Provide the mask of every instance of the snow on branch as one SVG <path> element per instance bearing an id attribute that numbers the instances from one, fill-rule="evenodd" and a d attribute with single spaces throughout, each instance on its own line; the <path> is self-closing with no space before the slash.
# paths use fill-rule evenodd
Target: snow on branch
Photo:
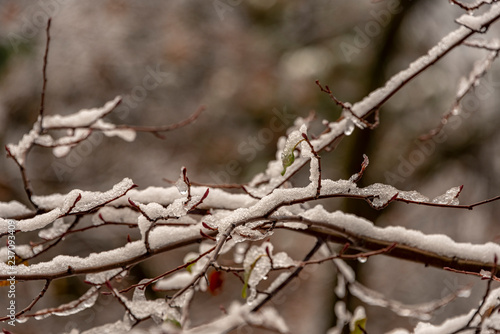
<path id="1" fill-rule="evenodd" d="M 103 193 L 99 192 L 93 192 L 77 190 L 72 190 L 69 194 L 65 195 L 56 194 L 47 196 L 34 197 L 33 200 L 38 204 L 40 208 L 54 207 L 54 202 L 61 204 L 46 213 L 38 215 L 33 218 L 22 220 L 16 222 L 16 230 L 25 232 L 40 229 L 52 223 L 56 220 L 65 216 L 90 212 L 126 194 L 131 189 L 137 186 L 130 179 L 126 178 L 114 186 L 113 189 Z M 8 223 L 6 219 L 0 218 L 0 234 L 5 234 L 8 230 Z"/>
<path id="2" fill-rule="evenodd" d="M 296 211 L 298 204 L 316 200 L 317 185 L 312 183 L 305 188 L 280 189 L 256 202 L 250 199 L 248 203 L 255 203 L 246 207 L 241 207 L 228 214 L 226 210 L 212 210 L 212 214 L 203 218 L 204 224 L 199 223 L 182 226 L 159 226 L 151 230 L 147 247 L 143 240 L 129 243 L 121 248 L 92 255 L 86 258 L 59 256 L 48 262 L 17 267 L 18 277 L 27 280 L 62 277 L 111 269 L 133 264 L 150 254 L 157 254 L 201 239 L 200 231 L 207 235 L 213 235 L 215 231 L 236 238 L 236 233 L 243 235 L 252 234 L 252 230 L 269 222 L 279 222 L 302 231 L 324 229 L 337 233 L 350 240 L 358 240 L 371 250 L 385 247 L 392 243 L 398 244 L 388 255 L 404 258 L 410 258 L 423 263 L 442 267 L 446 266 L 462 270 L 476 271 L 491 268 L 491 260 L 495 254 L 500 254 L 500 248 L 495 244 L 475 245 L 457 244 L 444 235 L 431 236 L 400 227 L 379 228 L 364 219 L 340 212 L 329 213 L 320 206 L 289 217 L 288 210 Z M 382 185 L 358 189 L 353 182 L 324 180 L 319 198 L 346 197 L 359 197 L 366 198 L 376 206 L 385 207 L 388 202 L 397 199 L 405 201 L 412 197 L 414 202 L 444 204 L 452 207 L 460 188 L 453 189 L 431 201 L 416 192 L 399 192 L 393 187 Z M 115 204 L 121 202 L 114 200 L 128 192 L 133 185 L 132 180 L 124 180 L 110 191 L 101 194 L 100 198 L 88 203 L 86 198 L 96 198 L 96 193 L 82 193 L 82 207 L 77 204 L 71 208 L 80 213 L 89 212 L 106 203 Z M 42 228 L 56 220 L 71 204 L 78 192 L 72 192 L 62 201 L 66 207 L 56 209 L 31 219 L 18 222 L 20 231 L 28 231 Z M 145 206 L 150 214 L 171 210 L 180 203 L 178 199 L 168 205 L 166 210 L 162 205 L 153 202 Z M 207 197 L 207 203 L 201 204 L 202 208 L 209 204 L 222 203 L 212 194 Z M 193 187 L 194 194 L 199 193 L 204 189 Z M 136 225 L 143 230 L 148 227 L 141 227 L 141 217 Z M 57 201 L 58 195 L 44 202 Z M 219 189 L 222 198 L 229 196 Z M 8 278 L 8 275 L 0 275 L 0 279 Z M 8 221 L 3 220 L 5 229 Z M 296 226 L 293 222 L 304 223 Z M 169 219 L 168 214 L 161 219 Z M 244 229 L 234 229 L 246 225 Z M 259 234 L 263 237 L 270 234 Z M 71 209 L 66 215 L 72 214 Z M 130 196 L 134 195 L 132 190 Z"/>
<path id="3" fill-rule="evenodd" d="M 440 123 L 437 127 L 433 129 L 427 134 L 419 137 L 420 140 L 426 140 L 430 139 L 439 133 L 448 122 L 448 119 L 453 116 L 459 115 L 461 112 L 461 102 L 466 95 L 472 91 L 480 84 L 482 78 L 490 68 L 493 62 L 497 59 L 500 49 L 500 41 L 498 40 L 486 41 L 473 40 L 462 43 L 465 45 L 490 51 L 487 57 L 483 61 L 478 61 L 474 64 L 473 68 L 467 77 L 462 77 L 459 82 L 455 100 L 448 112 L 443 115 Z"/>
<path id="4" fill-rule="evenodd" d="M 476 0 L 474 3 L 470 4 L 466 4 L 460 1 L 456 0 L 450 0 L 451 3 L 456 5 L 463 9 L 468 11 L 470 12 L 475 10 L 479 8 L 484 5 L 490 4 L 493 2 L 497 2 L 497 0 Z"/>
<path id="5" fill-rule="evenodd" d="M 395 75 L 381 88 L 374 91 L 361 101 L 352 105 L 352 110 L 357 116 L 362 117 L 378 109 L 392 96 L 408 82 L 427 68 L 442 58 L 449 52 L 475 33 L 486 28 L 500 17 L 500 4 L 493 4 L 486 13 L 474 17 L 468 21 L 474 28 L 462 26 L 447 35 L 435 46 L 428 51 L 427 54 L 421 57 L 409 65 L 407 69 L 402 71 Z"/>
<path id="6" fill-rule="evenodd" d="M 468 28 L 463 25 L 443 38 L 438 44 L 429 50 L 426 54 L 410 64 L 408 68 L 398 73 L 389 79 L 384 86 L 370 93 L 367 97 L 351 106 L 335 98 L 328 87 L 324 88 L 317 83 L 323 91 L 327 92 L 337 104 L 342 105 L 345 111 L 347 106 L 348 113 L 335 122 L 329 122 L 321 135 L 310 141 L 316 152 L 335 147 L 345 135 L 351 134 L 355 126 L 362 128 L 366 127 L 366 123 L 358 121 L 365 118 L 373 112 L 377 112 L 381 106 L 411 80 L 442 58 L 448 53 L 478 31 L 486 28 L 500 17 L 500 4 L 494 3 L 484 14 L 474 17 L 473 23 L 477 29 Z M 276 155 L 276 160 L 270 162 L 265 172 L 254 177 L 247 188 L 249 192 L 260 197 L 271 192 L 282 185 L 308 162 L 309 157 L 299 157 L 294 159 L 296 163 L 289 167 L 286 175 L 280 175 L 280 159 L 286 144 L 281 140 L 278 144 L 278 151 Z M 311 119 L 298 118 L 288 131 L 288 135 L 299 129 L 301 125 L 310 123 Z"/>
<path id="7" fill-rule="evenodd" d="M 40 209 L 34 198 L 34 192 L 29 181 L 26 169 L 26 156 L 33 146 L 38 146 L 48 148 L 52 148 L 54 156 L 59 157 L 64 157 L 77 145 L 88 138 L 95 131 L 100 131 L 109 137 L 116 136 L 126 141 L 133 141 L 136 136 L 136 132 L 149 132 L 159 137 L 163 138 L 160 133 L 177 129 L 185 126 L 195 121 L 205 108 L 201 107 L 187 119 L 175 124 L 164 126 L 153 126 L 149 127 L 141 126 L 115 125 L 102 119 L 110 113 L 118 106 L 121 101 L 121 97 L 117 96 L 114 100 L 107 102 L 102 108 L 84 109 L 76 113 L 64 116 L 58 115 L 40 115 L 29 133 L 24 135 L 22 139 L 16 144 L 10 144 L 6 145 L 7 155 L 12 158 L 19 167 L 28 199 L 35 208 Z M 58 130 L 66 130 L 66 135 L 56 139 L 49 132 Z"/>
<path id="8" fill-rule="evenodd" d="M 281 333 L 292 332 L 282 317 L 269 303 L 307 268 L 332 261 L 338 274 L 336 293 L 342 299 L 348 291 L 365 303 L 386 307 L 401 315 L 427 320 L 431 313 L 466 292 L 459 290 L 436 300 L 411 307 L 385 297 L 359 283 L 353 269 L 345 263 L 354 260 L 364 263 L 368 257 L 386 256 L 444 269 L 451 272 L 481 276 L 488 279 L 487 289 L 479 308 L 438 327 L 420 322 L 414 333 L 430 333 L 434 328 L 460 330 L 490 326 L 497 320 L 498 311 L 485 315 L 489 309 L 498 310 L 497 290 L 491 288 L 492 282 L 498 279 L 496 270 L 500 247 L 497 243 L 474 244 L 456 241 L 444 234 L 427 234 L 400 226 L 379 227 L 366 219 L 341 211 L 328 212 L 322 205 L 311 206 L 314 201 L 341 198 L 366 201 L 373 209 L 382 210 L 396 202 L 460 210 L 466 210 L 498 200 L 499 196 L 468 205 L 458 203 L 463 186 L 454 186 L 431 200 L 416 190 L 404 191 L 379 182 L 361 188 L 358 183 L 368 167 L 369 159 L 364 154 L 361 169 L 347 180 L 330 180 L 322 175 L 321 152 L 329 151 L 356 128 L 373 129 L 378 123 L 378 113 L 381 106 L 412 79 L 461 44 L 487 50 L 489 57 L 477 63 L 459 85 L 454 104 L 454 108 L 486 73 L 498 55 L 498 42 L 465 41 L 471 36 L 483 31 L 500 16 L 500 4 L 495 3 L 479 16 L 465 15 L 456 21 L 461 26 L 446 36 L 426 54 L 395 75 L 382 87 L 352 105 L 336 98 L 328 87 L 317 84 L 342 110 L 342 116 L 335 121 L 323 121 L 323 131 L 317 135 L 309 132 L 315 117 L 298 118 L 278 142 L 274 161 L 270 161 L 265 171 L 256 175 L 246 185 L 201 185 L 190 181 L 186 168 L 182 166 L 179 179 L 164 187 L 140 188 L 128 177 L 103 192 L 74 189 L 65 194 L 38 195 L 34 193 L 26 169 L 29 152 L 35 146 L 50 148 L 57 157 L 64 156 L 95 131 L 133 141 L 138 132 L 149 132 L 163 139 L 162 132 L 178 129 L 195 121 L 203 111 L 203 106 L 182 122 L 163 126 L 138 126 L 114 124 L 103 119 L 122 102 L 119 96 L 99 108 L 85 109 L 65 116 L 44 114 L 44 103 L 50 20 L 47 29 L 47 45 L 44 60 L 44 82 L 39 116 L 32 129 L 16 144 L 6 145 L 7 154 L 19 167 L 25 190 L 34 210 L 14 200 L 0 204 L 0 237 L 7 239 L 0 249 L 0 284 L 9 284 L 15 271 L 15 282 L 44 280 L 45 284 L 33 301 L 15 315 L 20 322 L 32 317 L 38 320 L 54 315 L 68 316 L 93 306 L 102 294 L 110 295 L 123 309 L 124 319 L 92 329 L 88 333 L 133 331 L 137 324 L 151 320 L 160 328 L 173 333 L 228 332 L 242 326 L 254 326 Z M 111 226 L 132 228 L 135 232 L 118 245 L 102 245 L 104 250 L 83 256 L 58 254 L 49 258 L 40 256 L 58 247 L 76 234 Z M 193 324 L 195 296 L 201 293 L 218 294 L 224 282 L 223 274 L 230 274 L 241 290 L 235 295 L 246 303 L 234 301 L 222 308 L 219 316 Z M 90 288 L 75 300 L 55 307 L 32 311 L 54 280 L 83 275 Z M 184 246 L 190 246 L 180 264 L 163 263 L 156 274 L 131 283 L 122 281 L 134 266 L 154 256 L 174 250 L 182 252 Z M 309 235 L 316 241 L 309 251 L 298 258 L 292 257 L 276 243 L 275 235 L 287 230 L 291 235 Z M 349 321 L 363 331 L 366 314 L 362 308 L 350 315 L 342 301 L 335 308 L 340 320 L 339 331 Z M 308 185 L 294 186 L 293 176 L 309 164 Z M 145 289 L 151 286 L 165 297 L 148 300 Z M 31 240 L 25 244 L 14 245 L 11 240 L 22 234 Z M 370 124 L 365 119 L 376 111 L 375 124 Z M 63 137 L 55 137 L 55 131 L 64 131 Z M 244 193 L 236 193 L 229 188 L 240 188 Z M 338 253 L 332 250 L 335 244 L 340 245 Z"/>

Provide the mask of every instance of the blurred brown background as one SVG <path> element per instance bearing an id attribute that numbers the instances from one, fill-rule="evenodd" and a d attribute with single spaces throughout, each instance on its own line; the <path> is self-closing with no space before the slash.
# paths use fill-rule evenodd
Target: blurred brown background
<path id="1" fill-rule="evenodd" d="M 46 22 L 49 14 L 52 18 L 45 114 L 69 114 L 84 108 L 99 107 L 119 94 L 125 102 L 107 118 L 117 123 L 141 125 L 171 124 L 186 118 L 202 104 L 208 108 L 194 124 L 167 134 L 165 141 L 143 133 L 132 143 L 97 135 L 64 158 L 55 158 L 48 149 L 35 149 L 29 155 L 28 174 L 36 194 L 65 193 L 75 188 L 104 191 L 125 177 L 131 177 L 140 187 L 168 185 L 161 178 L 177 179 L 181 166 L 187 167 L 190 180 L 209 183 L 243 183 L 262 170 L 275 155 L 275 143 L 295 118 L 316 110 L 318 130 L 321 119 L 336 120 L 341 112 L 313 82 L 317 80 L 331 88 L 337 98 L 353 104 L 425 52 L 458 25 L 453 21 L 464 12 L 445 1 L 417 0 L 350 1 L 346 0 L 290 1 L 279 0 L 209 1 L 152 1 L 117 0 L 97 1 L 51 0 L 35 1 L 1 0 L 0 5 L 0 144 L 17 143 L 36 121 L 40 100 Z M 358 171 L 364 152 L 371 162 L 359 186 L 385 182 L 403 190 L 415 189 L 432 198 L 452 187 L 464 184 L 460 202 L 470 203 L 499 195 L 500 146 L 499 119 L 495 114 L 500 83 L 499 68 L 496 63 L 473 93 L 464 100 L 462 111 L 444 130 L 443 142 L 418 143 L 417 137 L 438 125 L 442 114 L 452 106 L 459 78 L 468 74 L 475 60 L 486 58 L 486 52 L 459 47 L 400 91 L 381 110 L 381 125 L 375 130 L 357 130 L 332 153 L 323 154 L 323 178 L 346 178 Z M 362 282 L 392 298 L 411 304 L 438 299 L 468 283 L 475 282 L 472 298 L 455 301 L 431 320 L 438 323 L 450 316 L 464 313 L 477 304 L 484 285 L 478 280 L 379 256 L 362 265 L 353 264 Z M 323 203 L 332 210 L 341 209 L 370 218 L 377 226 L 401 225 L 428 233 L 445 233 L 457 241 L 477 243 L 497 242 L 500 231 L 496 223 L 500 208 L 496 202 L 470 211 L 425 208 L 397 203 L 382 211 L 375 211 L 364 202 L 334 200 Z M 322 333 L 335 324 L 333 292 L 335 273 L 327 265 L 300 282 L 300 292 L 290 291 L 291 297 L 279 307 L 296 333 Z M 0 159 L 0 201 L 17 200 L 27 204 L 19 173 L 13 161 L 6 158 Z M 367 306 L 369 333 L 380 333 L 399 326 L 409 328 L 417 323 L 380 308 Z M 51 291 L 51 307 L 86 290 L 76 277 L 72 286 L 57 285 L 61 291 Z M 86 311 L 75 317 L 81 330 L 118 319 L 96 312 L 92 320 Z M 69 330 L 69 319 L 53 317 L 39 323 L 31 321 L 26 326 L 47 326 L 47 332 Z M 97 251 L 103 237 L 93 240 L 81 239 L 72 246 L 86 251 Z M 298 237 L 292 233 L 283 239 L 282 249 L 295 244 L 288 239 Z M 499 30 L 495 24 L 484 37 L 497 37 Z M 165 264 L 164 259 L 152 261 L 151 266 Z M 25 303 L 37 293 L 34 286 Z M 350 306 L 358 305 L 357 299 L 349 299 Z"/>

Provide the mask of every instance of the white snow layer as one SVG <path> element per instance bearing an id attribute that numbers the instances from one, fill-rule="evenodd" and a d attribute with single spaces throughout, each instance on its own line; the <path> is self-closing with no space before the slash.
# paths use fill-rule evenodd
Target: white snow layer
<path id="1" fill-rule="evenodd" d="M 111 190 L 104 192 L 98 192 L 82 191 L 76 189 L 65 195 L 57 194 L 46 196 L 33 196 L 33 200 L 41 208 L 47 209 L 54 208 L 47 212 L 28 219 L 20 220 L 15 222 L 15 229 L 25 232 L 40 229 L 45 227 L 64 215 L 73 214 L 81 212 L 86 212 L 96 208 L 126 194 L 134 185 L 131 179 L 125 177 L 122 181 L 113 186 Z M 0 218 L 0 233 L 5 233 L 8 229 L 8 220 Z"/>
<path id="2" fill-rule="evenodd" d="M 410 230 L 400 226 L 390 226 L 383 228 L 375 226 L 369 221 L 351 214 L 348 214 L 338 211 L 331 213 L 327 211 L 320 205 L 319 205 L 300 215 L 312 221 L 321 222 L 342 229 L 352 234 L 398 244 L 405 245 L 447 257 L 455 257 L 463 259 L 489 263 L 493 262 L 495 255 L 500 258 L 500 245 L 491 242 L 484 244 L 476 245 L 469 243 L 457 243 L 449 237 L 441 234 L 427 235 L 419 231 L 414 230 Z"/>
<path id="3" fill-rule="evenodd" d="M 177 199 L 185 197 L 180 194 L 178 189 L 174 186 L 166 188 L 162 187 L 149 187 L 143 190 L 135 189 L 130 190 L 127 194 L 127 198 L 120 198 L 112 203 L 116 205 L 129 205 L 128 198 L 137 203 L 157 203 L 164 206 L 172 203 Z M 203 203 L 199 206 L 200 208 L 209 207 L 220 209 L 232 210 L 243 207 L 248 207 L 257 201 L 253 198 L 246 194 L 232 194 L 219 189 L 215 189 L 211 188 L 208 197 L 204 199 Z M 205 192 L 207 188 L 205 187 L 195 187 L 191 186 L 191 192 L 192 196 L 202 196 Z"/>
<path id="4" fill-rule="evenodd" d="M 13 144 L 9 144 L 6 146 L 9 152 L 20 165 L 24 165 L 27 151 L 31 148 L 38 137 L 40 132 L 40 126 L 38 120 L 34 125 L 32 130 L 28 134 L 24 134 L 22 138 L 17 145 Z"/>
<path id="5" fill-rule="evenodd" d="M 410 64 L 408 68 L 396 74 L 382 87 L 376 90 L 371 93 L 361 101 L 353 105 L 351 109 L 353 113 L 359 117 L 363 117 L 375 108 L 377 108 L 395 92 L 416 75 L 428 66 L 436 61 L 471 34 L 471 30 L 463 25 L 446 36 L 425 55 Z M 281 162 L 282 154 L 285 149 L 290 145 L 285 145 L 286 141 L 286 137 L 281 137 L 278 141 L 278 149 L 276 155 L 276 159 L 268 163 L 266 171 L 255 176 L 250 183 L 250 189 L 255 195 L 264 196 L 272 191 L 289 177 L 289 175 L 297 171 L 310 158 L 302 156 L 295 157 L 293 164 L 287 168 L 286 174 L 282 176 L 283 167 Z M 354 128 L 354 118 L 345 116 L 342 120 L 328 123 L 329 130 L 321 134 L 317 139 L 311 140 L 311 143 L 317 152 L 334 143 L 337 138 L 341 138 L 345 134 L 349 134 Z M 482 15 L 478 16 L 473 20 L 468 18 L 470 24 L 483 26 L 500 16 L 500 4 L 493 4 L 488 11 Z M 300 117 L 288 131 L 289 134 L 299 129 L 303 124 L 307 125 L 308 121 Z"/>
<path id="6" fill-rule="evenodd" d="M 73 204 L 75 204 L 69 213 L 85 212 L 107 203 L 122 196 L 135 186 L 132 180 L 128 178 L 124 178 L 123 180 L 113 186 L 111 190 L 104 192 L 83 191 L 78 189 L 73 190 L 67 194 L 54 194 L 46 196 L 33 196 L 33 200 L 40 208 L 44 209 L 61 208 L 62 213 L 69 210 Z M 75 201 L 80 194 L 81 198 L 75 203 Z"/>
<path id="7" fill-rule="evenodd" d="M 121 102 L 121 97 L 117 96 L 114 100 L 107 102 L 102 108 L 84 109 L 72 114 L 64 116 L 58 115 L 47 115 L 41 119 L 40 116 L 29 133 L 24 135 L 17 145 L 11 144 L 7 144 L 7 149 L 20 165 L 24 165 L 27 151 L 34 145 L 38 145 L 53 148 L 53 154 L 57 157 L 62 157 L 68 154 L 71 148 L 91 135 L 92 129 L 102 131 L 107 137 L 117 136 L 127 141 L 134 141 L 136 133 L 133 129 L 123 128 L 118 128 L 113 124 L 100 119 L 112 111 Z M 54 129 L 68 129 L 66 136 L 55 139 L 49 134 L 41 134 L 41 121 L 43 124 L 43 129 L 47 130 Z"/>
<path id="8" fill-rule="evenodd" d="M 20 216 L 25 214 L 29 214 L 31 211 L 24 205 L 17 201 L 12 201 L 8 202 L 0 202 L 0 217 L 4 217 L 5 218 L 9 217 Z"/>
<path id="9" fill-rule="evenodd" d="M 193 328 L 189 330 L 182 331 L 182 333 L 187 334 L 223 333 L 229 332 L 229 330 L 237 328 L 242 325 L 247 324 L 255 326 L 262 326 L 265 328 L 273 329 L 279 333 L 288 333 L 290 332 L 284 321 L 274 308 L 269 307 L 265 307 L 259 312 L 252 313 L 248 304 L 242 305 L 235 301 L 227 308 L 227 314 L 215 320 L 208 324 Z"/>
<path id="10" fill-rule="evenodd" d="M 190 270 L 179 271 L 173 274 L 158 281 L 155 285 L 155 290 L 172 290 L 181 289 L 185 287 L 187 283 L 192 281 L 203 269 L 208 261 L 209 260 L 207 256 L 204 256 L 190 266 Z M 184 263 L 186 263 L 197 258 L 200 254 L 192 252 L 186 255 L 184 259 Z M 202 291 L 206 289 L 206 281 L 200 279 L 199 284 L 203 283 Z"/>
<path id="11" fill-rule="evenodd" d="M 492 261 L 495 254 L 500 255 L 500 246 L 492 243 L 481 245 L 474 245 L 466 243 L 457 243 L 445 235 L 426 235 L 418 231 L 408 230 L 402 227 L 392 227 L 380 228 L 361 218 L 340 212 L 329 213 L 319 206 L 300 214 L 310 220 L 334 227 L 344 229 L 348 233 L 390 242 L 395 242 L 449 257 L 455 257 L 488 263 Z M 255 203 L 247 207 L 241 207 L 231 212 L 221 210 L 205 217 L 204 221 L 208 224 L 219 228 L 219 234 L 234 225 L 239 226 L 245 223 L 261 220 L 262 217 L 275 213 L 278 208 L 284 205 L 289 206 L 294 201 L 315 196 L 317 188 L 315 183 L 303 188 L 277 189 L 269 195 L 258 201 L 247 196 L 237 196 L 242 200 L 239 204 Z M 26 231 L 42 228 L 53 222 L 72 207 L 70 213 L 86 211 L 96 207 L 124 194 L 134 185 L 130 179 L 125 179 L 106 193 L 94 192 L 72 191 L 67 196 L 55 195 L 37 199 L 41 205 L 50 207 L 56 204 L 62 206 L 34 218 L 18 221 L 15 228 Z M 84 259 L 77 257 L 59 256 L 49 262 L 19 267 L 19 275 L 39 273 L 49 274 L 64 271 L 70 266 L 76 269 L 82 269 L 116 263 L 141 255 L 145 252 L 143 241 L 137 241 L 120 248 L 99 254 L 93 254 Z M 399 191 L 389 186 L 378 185 L 359 189 L 354 183 L 343 180 L 339 181 L 323 180 L 322 184 L 321 195 L 349 194 L 377 195 L 382 205 Z M 199 237 L 201 223 L 185 227 L 157 226 L 150 234 L 149 242 L 152 249 L 161 248 L 179 242 Z M 130 197 L 144 200 L 161 199 L 169 201 L 180 196 L 176 187 L 166 188 L 149 188 L 144 191 L 130 191 Z M 213 204 L 219 204 L 230 195 L 222 191 L 214 191 L 205 199 Z M 454 199 L 459 188 L 453 188 L 442 198 L 438 197 L 438 201 Z M 403 195 L 414 200 L 423 199 L 420 194 L 414 192 Z M 7 232 L 7 220 L 0 219 L 0 232 Z M 122 197 L 112 203 L 116 204 L 128 200 Z M 197 187 L 194 192 L 200 193 L 205 189 Z M 74 205 L 78 194 L 83 197 Z M 234 206 L 226 202 L 226 206 Z"/>
<path id="12" fill-rule="evenodd" d="M 146 253 L 144 242 L 140 239 L 139 241 L 131 242 L 122 247 L 99 253 L 92 253 L 86 257 L 60 255 L 47 262 L 44 262 L 27 266 L 21 265 L 16 267 L 17 272 L 16 275 L 20 280 L 24 276 L 40 275 L 47 276 L 64 273 L 70 268 L 73 271 L 90 270 L 93 268 L 99 268 L 109 266 L 121 267 L 120 263 L 123 263 L 140 256 Z M 186 227 L 159 226 L 151 231 L 149 241 L 151 249 L 161 248 L 188 240 L 194 239 L 199 237 L 199 232 L 202 228 L 201 224 Z M 6 263 L 0 262 L 0 278 L 6 275 L 9 268 Z"/>
<path id="13" fill-rule="evenodd" d="M 98 290 L 94 287 L 92 287 L 84 293 L 81 297 L 68 303 L 59 306 L 56 308 L 60 311 L 53 311 L 53 309 L 40 310 L 39 313 L 44 313 L 50 311 L 45 314 L 40 315 L 35 317 L 36 320 L 40 320 L 52 315 L 61 316 L 67 316 L 78 313 L 84 310 L 93 306 L 97 300 L 99 295 Z"/>
<path id="14" fill-rule="evenodd" d="M 498 307 L 500 298 L 500 288 L 491 291 L 490 292 L 483 305 L 481 305 L 481 311 L 469 325 L 470 331 L 462 331 L 462 333 L 482 333 L 480 334 L 495 333 L 500 331 L 500 316 L 498 312 L 491 312 L 490 315 L 488 311 Z M 415 327 L 414 334 L 430 334 L 453 333 L 464 328 L 472 317 L 476 310 L 473 309 L 467 314 L 448 319 L 440 325 L 434 325 L 421 322 Z M 479 332 L 475 331 L 475 326 L 479 326 L 480 330 Z"/>
<path id="15" fill-rule="evenodd" d="M 269 272 L 272 268 L 271 265 L 271 261 L 267 255 L 271 255 L 273 268 L 277 269 L 292 266 L 296 263 L 285 253 L 282 251 L 272 256 L 273 246 L 270 242 L 265 242 L 259 246 L 254 245 L 249 249 L 244 258 L 243 265 L 246 273 L 249 273 L 248 282 L 248 287 L 250 292 L 248 298 L 248 302 L 252 302 L 256 298 L 257 294 L 256 288 L 260 281 L 266 279 Z"/>
<path id="16" fill-rule="evenodd" d="M 43 128 L 56 128 L 61 127 L 66 128 L 88 127 L 112 111 L 118 104 L 121 100 L 121 96 L 117 96 L 112 101 L 108 101 L 103 107 L 99 108 L 87 109 L 83 109 L 73 114 L 68 115 L 64 116 L 58 115 L 48 115 L 43 118 Z"/>

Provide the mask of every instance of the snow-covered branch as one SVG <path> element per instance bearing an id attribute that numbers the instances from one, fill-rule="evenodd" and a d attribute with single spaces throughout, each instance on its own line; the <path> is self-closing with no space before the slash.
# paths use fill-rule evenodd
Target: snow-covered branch
<path id="1" fill-rule="evenodd" d="M 89 333 L 134 331 L 137 324 L 153 320 L 156 328 L 175 333 L 228 332 L 241 326 L 254 326 L 281 333 L 291 332 L 285 321 L 271 302 L 308 268 L 332 262 L 338 275 L 336 293 L 339 299 L 335 309 L 339 322 L 333 333 L 340 333 L 347 322 L 365 332 L 366 315 L 363 309 L 350 313 L 342 300 L 347 292 L 367 304 L 384 307 L 402 316 L 423 320 L 458 297 L 468 295 L 470 289 L 458 289 L 431 301 L 412 306 L 392 299 L 360 283 L 348 262 L 354 260 L 364 263 L 368 257 L 384 257 L 409 261 L 459 274 L 477 275 L 488 280 L 486 291 L 479 307 L 438 327 L 420 322 L 414 333 L 489 329 L 498 327 L 499 292 L 492 287 L 496 280 L 500 246 L 494 242 L 479 243 L 459 242 L 444 234 L 431 234 L 400 226 L 379 227 L 371 221 L 348 212 L 327 210 L 318 200 L 335 202 L 338 198 L 366 201 L 374 211 L 400 205 L 427 206 L 451 210 L 468 210 L 500 200 L 500 195 L 470 204 L 460 203 L 459 196 L 467 190 L 460 183 L 432 199 L 415 190 L 401 190 L 387 184 L 358 185 L 369 166 L 368 156 L 364 155 L 360 171 L 347 179 L 333 180 L 325 177 L 321 154 L 333 148 L 356 128 L 372 130 L 379 124 L 378 113 L 383 104 L 414 78 L 460 45 L 486 50 L 489 55 L 473 67 L 468 76 L 459 83 L 451 111 L 444 115 L 440 126 L 430 134 L 428 140 L 440 131 L 462 101 L 488 72 L 498 57 L 498 41 L 467 40 L 475 34 L 486 31 L 500 16 L 500 3 L 480 1 L 470 7 L 454 2 L 464 8 L 486 10 L 480 15 L 466 14 L 456 20 L 460 26 L 404 70 L 396 74 L 382 87 L 352 105 L 335 97 L 329 87 L 316 83 L 343 111 L 336 121 L 324 121 L 322 131 L 315 133 L 314 117 L 298 118 L 278 141 L 275 157 L 263 172 L 256 175 L 245 185 L 204 185 L 190 181 L 187 168 L 182 166 L 179 178 L 172 185 L 142 188 L 129 178 L 123 179 L 106 191 L 86 191 L 74 189 L 65 194 L 37 195 L 31 185 L 27 161 L 33 147 L 50 148 L 56 157 L 63 157 L 97 130 L 109 137 L 116 136 L 126 141 L 134 141 L 139 132 L 149 132 L 161 138 L 163 132 L 180 129 L 196 121 L 205 107 L 200 108 L 188 118 L 172 125 L 142 126 L 115 124 L 104 119 L 123 101 L 119 95 L 99 108 L 85 109 L 69 115 L 48 115 L 44 109 L 50 21 L 47 27 L 47 44 L 44 58 L 42 100 L 38 117 L 30 131 L 15 144 L 6 145 L 7 156 L 18 166 L 31 208 L 15 200 L 0 203 L 0 284 L 12 287 L 39 280 L 46 281 L 37 296 L 22 309 L 0 319 L 22 322 L 30 318 L 41 320 L 53 315 L 67 316 L 93 307 L 101 295 L 110 295 L 127 316 L 117 322 L 93 328 Z M 126 227 L 135 231 L 119 242 L 99 244 L 100 252 L 66 256 L 63 250 L 52 257 L 45 256 L 88 230 Z M 195 295 L 208 291 L 215 295 L 222 290 L 223 274 L 232 275 L 241 291 L 221 311 L 220 316 L 196 322 L 192 304 L 196 302 Z M 35 310 L 53 282 L 81 275 L 90 288 L 70 302 Z M 185 252 L 182 264 L 165 262 L 156 274 L 129 282 L 129 272 L 137 265 L 153 257 L 173 251 Z M 293 237 L 305 237 L 315 240 L 309 252 L 297 257 L 280 245 L 278 235 L 285 231 Z M 297 186 L 294 177 L 308 165 L 309 173 L 304 186 Z M 144 290 L 151 286 L 162 298 L 148 299 Z M 374 125 L 366 120 L 376 111 Z M 246 303 L 235 301 L 240 296 Z"/>

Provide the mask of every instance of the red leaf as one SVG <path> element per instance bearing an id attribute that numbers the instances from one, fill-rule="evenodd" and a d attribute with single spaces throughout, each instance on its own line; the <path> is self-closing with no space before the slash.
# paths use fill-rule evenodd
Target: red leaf
<path id="1" fill-rule="evenodd" d="M 209 284 L 208 288 L 210 292 L 212 295 L 216 295 L 220 293 L 222 289 L 222 287 L 224 280 L 223 272 L 214 270 L 208 276 L 208 280 Z"/>

